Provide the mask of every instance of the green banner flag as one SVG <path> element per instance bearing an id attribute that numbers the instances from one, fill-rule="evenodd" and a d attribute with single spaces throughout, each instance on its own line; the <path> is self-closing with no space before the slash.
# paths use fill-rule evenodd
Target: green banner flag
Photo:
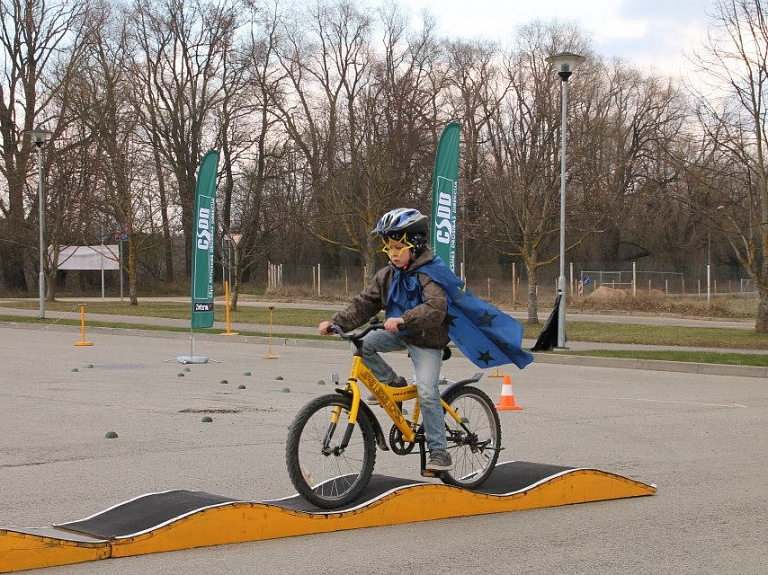
<path id="1" fill-rule="evenodd" d="M 216 150 L 210 150 L 201 161 L 196 184 L 193 234 L 191 296 L 192 300 L 191 328 L 211 328 L 214 322 L 214 289 L 213 278 L 215 235 L 215 209 L 216 181 L 219 155 Z"/>
<path id="2" fill-rule="evenodd" d="M 439 141 L 434 166 L 431 211 L 431 245 L 435 253 L 449 266 L 451 270 L 455 271 L 456 236 L 459 159 L 460 124 L 451 121 L 444 129 Z"/>

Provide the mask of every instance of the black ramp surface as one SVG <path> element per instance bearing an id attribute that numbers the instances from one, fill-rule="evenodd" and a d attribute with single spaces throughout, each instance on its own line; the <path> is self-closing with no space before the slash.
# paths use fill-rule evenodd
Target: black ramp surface
<path id="1" fill-rule="evenodd" d="M 499 463 L 490 477 L 484 484 L 474 491 L 478 493 L 493 495 L 501 495 L 524 490 L 550 477 L 575 469 L 573 467 L 517 461 Z M 428 483 L 374 474 L 366 488 L 358 499 L 351 504 L 331 510 L 323 510 L 309 503 L 298 495 L 283 500 L 263 502 L 291 510 L 312 513 L 324 513 L 341 512 L 359 507 L 366 502 L 372 501 L 393 490 L 416 486 L 442 485 L 439 481 Z"/>
<path id="2" fill-rule="evenodd" d="M 394 489 L 415 485 L 423 485 L 423 482 L 415 481 L 387 476 L 374 474 L 365 489 L 357 500 L 351 504 L 328 511 L 319 508 L 304 500 L 301 496 L 297 495 L 287 499 L 276 501 L 269 501 L 263 503 L 272 504 L 287 509 L 312 513 L 319 512 L 341 512 L 350 509 L 359 507 L 363 503 L 373 500 Z"/>
<path id="3" fill-rule="evenodd" d="M 487 481 L 475 491 L 481 493 L 499 495 L 523 490 L 550 477 L 576 468 L 571 467 L 518 461 L 499 463 Z"/>
<path id="4" fill-rule="evenodd" d="M 176 490 L 167 492 L 148 494 L 116 506 L 101 513 L 79 521 L 59 525 L 55 527 L 105 539 L 127 537 L 156 527 L 193 511 L 216 505 L 238 501 L 230 498 L 199 491 Z"/>
<path id="5" fill-rule="evenodd" d="M 149 494 L 121 504 L 89 518 L 55 526 L 59 528 L 103 539 L 127 537 L 150 530 L 195 511 L 222 504 L 243 501 L 199 491 L 176 490 L 166 492 Z M 522 491 L 549 478 L 576 468 L 563 466 L 525 462 L 507 462 L 498 464 L 491 477 L 475 492 L 492 495 L 501 495 Z M 338 513 L 357 508 L 394 490 L 411 487 L 427 487 L 441 483 L 428 483 L 381 475 L 373 475 L 362 495 L 353 504 L 332 510 L 321 510 L 297 495 L 282 500 L 261 502 L 295 511 L 311 513 Z"/>

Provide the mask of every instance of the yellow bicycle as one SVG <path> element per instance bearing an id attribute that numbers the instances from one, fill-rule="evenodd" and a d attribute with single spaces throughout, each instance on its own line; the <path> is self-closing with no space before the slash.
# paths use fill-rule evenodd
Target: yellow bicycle
<path id="1" fill-rule="evenodd" d="M 419 406 L 416 386 L 392 387 L 381 383 L 363 363 L 361 355 L 362 338 L 373 329 L 383 329 L 383 324 L 373 321 L 362 331 L 345 333 L 336 326 L 330 328 L 343 338 L 352 342 L 355 347 L 350 375 L 345 385 L 337 388 L 336 393 L 318 397 L 303 407 L 296 416 L 289 429 L 286 446 L 286 463 L 290 479 L 300 495 L 317 507 L 331 509 L 347 505 L 360 496 L 370 480 L 375 464 L 377 446 L 384 451 L 391 450 L 398 455 L 409 455 L 418 444 L 422 475 L 426 474 L 426 438 L 419 420 Z M 450 470 L 433 474 L 445 483 L 465 488 L 477 488 L 490 476 L 496 464 L 501 446 L 501 427 L 495 406 L 486 393 L 470 384 L 478 381 L 484 374 L 478 373 L 471 378 L 452 383 L 441 393 L 448 449 L 454 464 Z M 361 383 L 375 395 L 384 411 L 393 423 L 387 439 L 373 410 L 361 399 Z M 402 408 L 403 401 L 416 400 L 412 412 L 406 416 Z"/>

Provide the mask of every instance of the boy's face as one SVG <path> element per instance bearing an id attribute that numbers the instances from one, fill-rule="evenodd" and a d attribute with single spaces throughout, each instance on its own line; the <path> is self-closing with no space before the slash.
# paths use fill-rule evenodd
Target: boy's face
<path id="1" fill-rule="evenodd" d="M 385 240 L 383 250 L 388 256 L 390 260 L 397 268 L 402 269 L 406 267 L 410 263 L 412 258 L 410 249 L 414 247 L 412 244 L 406 241 L 405 236 L 399 240 L 389 239 Z"/>

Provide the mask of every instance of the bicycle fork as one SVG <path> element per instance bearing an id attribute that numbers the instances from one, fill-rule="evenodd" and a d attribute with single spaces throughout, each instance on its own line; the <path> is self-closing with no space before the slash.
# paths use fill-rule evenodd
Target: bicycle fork
<path id="1" fill-rule="evenodd" d="M 358 385 L 352 385 L 351 378 L 349 387 L 352 394 L 352 400 L 347 423 L 342 439 L 335 448 L 331 449 L 331 442 L 338 428 L 339 423 L 341 419 L 342 407 L 338 406 L 334 408 L 329 425 L 323 440 L 321 452 L 324 455 L 333 455 L 337 456 L 343 453 L 348 445 L 355 427 L 359 409 L 360 394 Z"/>
<path id="2" fill-rule="evenodd" d="M 350 441 L 355 424 L 351 420 L 351 416 L 346 426 L 343 437 L 336 447 L 331 448 L 331 443 L 337 431 L 342 409 L 341 407 L 336 407 L 332 414 L 331 420 L 326 431 L 322 444 L 321 453 L 324 455 L 333 455 L 338 456 L 343 454 Z"/>

